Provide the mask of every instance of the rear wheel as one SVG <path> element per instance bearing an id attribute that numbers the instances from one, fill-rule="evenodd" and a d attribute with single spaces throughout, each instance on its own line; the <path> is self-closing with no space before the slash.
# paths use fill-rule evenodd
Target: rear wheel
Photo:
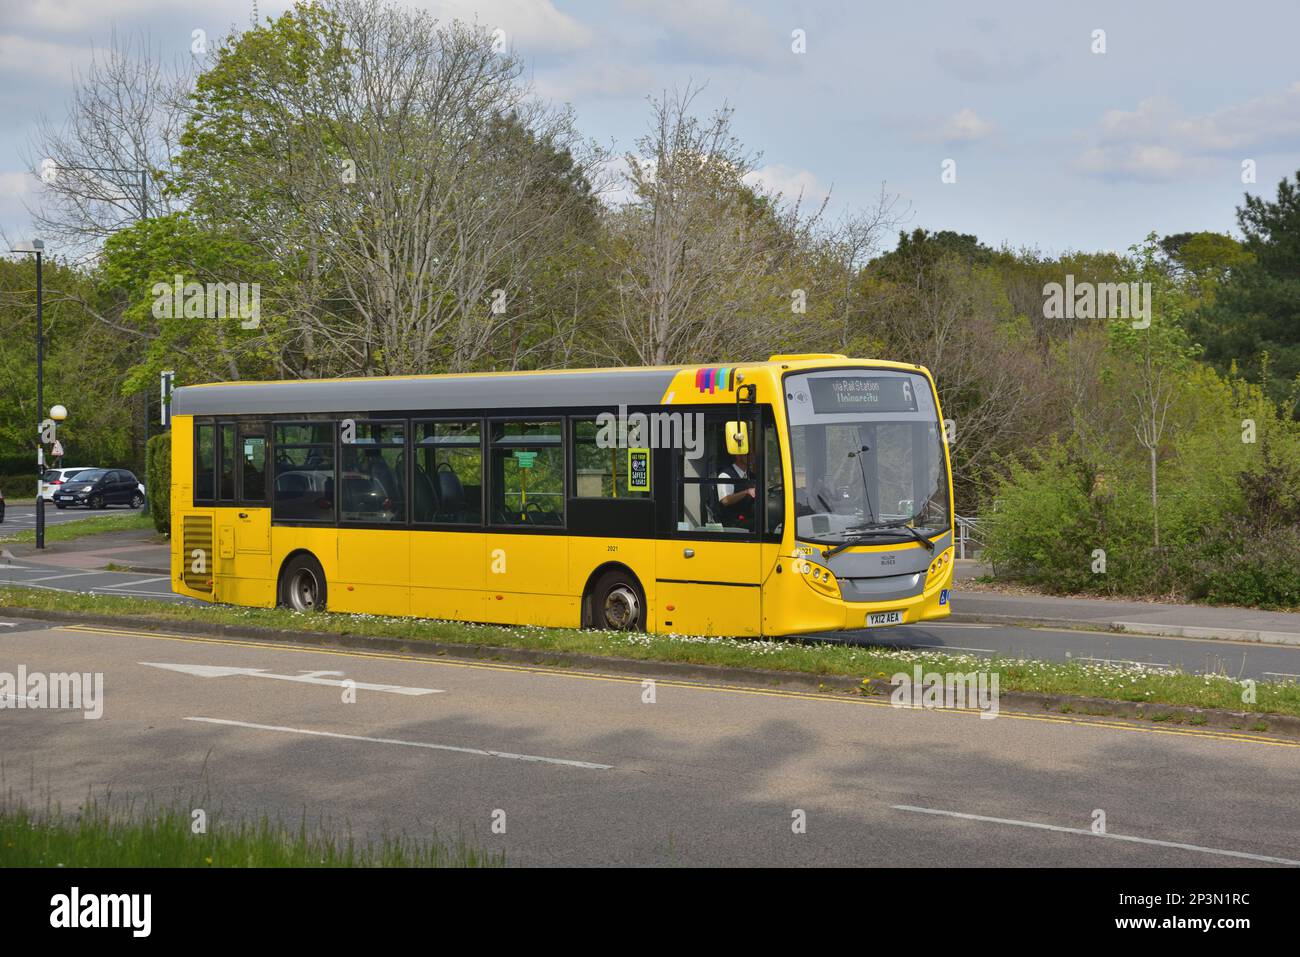
<path id="1" fill-rule="evenodd" d="M 133 494 L 133 495 L 130 501 L 130 507 L 133 509 L 140 509 L 143 505 L 144 501 L 143 496 L 137 492 Z"/>
<path id="2" fill-rule="evenodd" d="M 646 619 L 644 594 L 636 578 L 629 573 L 613 570 L 603 575 L 597 582 L 590 595 L 590 624 L 597 629 L 624 631 L 644 631 Z"/>
<path id="3" fill-rule="evenodd" d="M 325 611 L 326 605 L 326 581 L 322 568 L 315 558 L 307 554 L 300 554 L 292 558 L 285 566 L 281 576 L 279 602 L 280 606 L 303 612 Z"/>

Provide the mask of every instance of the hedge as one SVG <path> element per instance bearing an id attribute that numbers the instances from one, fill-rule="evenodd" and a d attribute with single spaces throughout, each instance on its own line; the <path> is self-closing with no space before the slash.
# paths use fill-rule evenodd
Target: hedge
<path id="1" fill-rule="evenodd" d="M 150 497 L 150 509 L 155 527 L 161 534 L 171 535 L 171 516 L 170 503 L 171 481 L 171 437 L 169 431 L 148 439 L 146 455 L 148 480 L 148 493 Z"/>

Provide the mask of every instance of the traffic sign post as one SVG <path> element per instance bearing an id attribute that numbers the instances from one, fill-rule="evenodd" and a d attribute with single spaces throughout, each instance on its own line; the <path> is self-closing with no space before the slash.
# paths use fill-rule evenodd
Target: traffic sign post
<path id="1" fill-rule="evenodd" d="M 160 371 L 160 424 L 165 428 L 170 425 L 170 404 L 175 374 L 174 370 Z"/>

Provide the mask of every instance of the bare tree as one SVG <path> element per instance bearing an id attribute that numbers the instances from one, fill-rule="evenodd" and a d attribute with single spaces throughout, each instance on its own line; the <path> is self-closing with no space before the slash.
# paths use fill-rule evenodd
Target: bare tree
<path id="1" fill-rule="evenodd" d="M 685 89 L 651 100 L 652 118 L 649 131 L 638 140 L 636 151 L 626 155 L 626 181 L 633 198 L 611 216 L 612 246 L 618 259 L 612 349 L 628 349 L 637 362 L 652 364 L 707 358 L 721 354 L 740 356 L 759 352 L 771 337 L 772 323 L 788 313 L 789 282 L 775 281 L 800 248 L 797 233 L 807 224 L 797 207 L 747 181 L 757 160 L 731 132 L 731 108 L 724 106 L 702 121 L 691 110 L 701 88 L 688 85 Z"/>
<path id="2" fill-rule="evenodd" d="M 193 71 L 187 64 L 165 64 L 160 52 L 144 34 L 122 40 L 114 31 L 107 47 L 97 51 L 84 75 L 77 76 L 64 122 L 57 123 L 42 115 L 24 154 L 25 164 L 42 185 L 38 206 L 30 211 L 37 231 L 52 241 L 69 260 L 78 261 L 94 254 L 104 239 L 131 223 L 178 209 L 179 199 L 166 191 L 185 116 L 184 97 L 193 81 Z"/>

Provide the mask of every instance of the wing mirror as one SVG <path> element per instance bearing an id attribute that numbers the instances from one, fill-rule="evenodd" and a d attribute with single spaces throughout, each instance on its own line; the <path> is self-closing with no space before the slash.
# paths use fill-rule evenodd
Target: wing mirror
<path id="1" fill-rule="evenodd" d="M 727 450 L 730 455 L 735 456 L 748 455 L 750 450 L 749 445 L 748 423 L 741 421 L 730 421 L 725 424 Z"/>

